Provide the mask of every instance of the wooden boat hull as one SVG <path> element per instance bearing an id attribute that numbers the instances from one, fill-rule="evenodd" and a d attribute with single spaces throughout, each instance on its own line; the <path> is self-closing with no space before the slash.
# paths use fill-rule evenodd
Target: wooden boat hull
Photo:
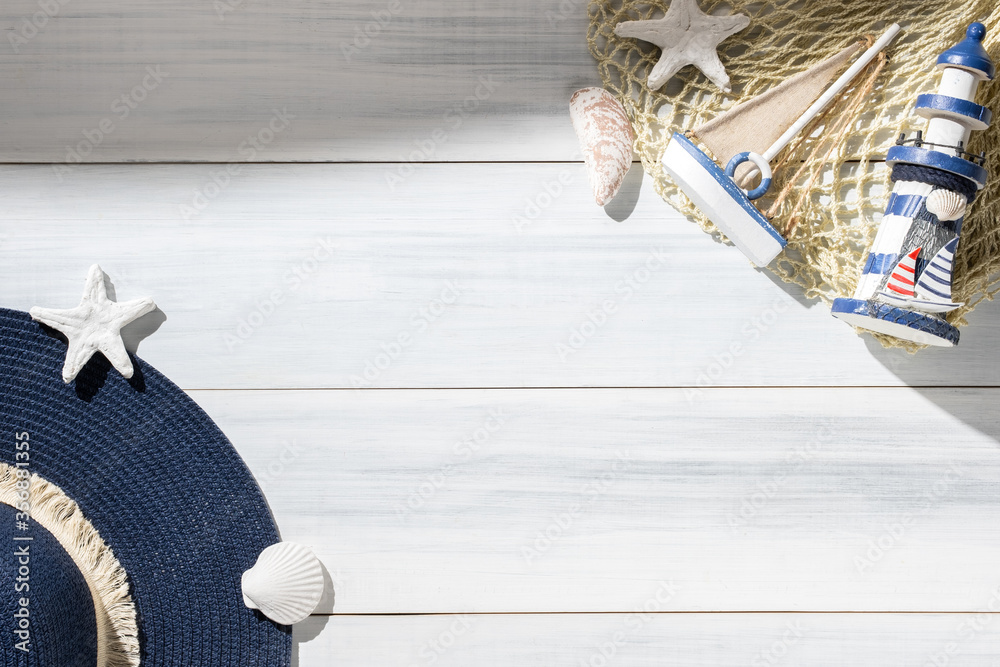
<path id="1" fill-rule="evenodd" d="M 663 167 L 681 189 L 702 212 L 757 266 L 766 266 L 783 250 L 787 242 L 750 201 L 742 189 L 711 159 L 682 134 L 675 132 L 662 159 Z"/>

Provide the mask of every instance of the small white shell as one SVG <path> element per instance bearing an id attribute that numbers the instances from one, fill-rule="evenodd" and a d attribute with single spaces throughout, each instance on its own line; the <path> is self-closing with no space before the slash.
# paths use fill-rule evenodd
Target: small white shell
<path id="1" fill-rule="evenodd" d="M 265 549 L 260 555 L 255 565 L 242 574 L 242 587 L 244 603 L 248 608 L 258 609 L 271 620 L 283 625 L 290 625 L 305 619 L 316 609 L 324 591 L 324 577 L 321 563 L 309 548 L 299 544 L 288 542 L 281 542 Z"/>
<path id="2" fill-rule="evenodd" d="M 967 201 L 965 196 L 953 191 L 942 189 L 936 189 L 927 197 L 926 204 L 926 210 L 930 213 L 936 215 L 940 221 L 948 221 L 957 220 L 964 216 L 967 206 Z"/>
<path id="3" fill-rule="evenodd" d="M 601 88 L 592 87 L 578 90 L 570 99 L 570 115 L 574 129 L 578 137 L 596 202 L 602 207 L 616 195 L 633 161 L 633 143 L 635 136 L 625 109 L 617 98 Z"/>

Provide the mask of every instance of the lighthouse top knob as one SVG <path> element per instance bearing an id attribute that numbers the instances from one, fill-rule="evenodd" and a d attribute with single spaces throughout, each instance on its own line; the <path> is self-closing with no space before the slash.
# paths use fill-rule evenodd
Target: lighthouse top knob
<path id="1" fill-rule="evenodd" d="M 985 25 L 979 22 L 974 22 L 967 29 L 966 38 L 940 55 L 937 61 L 938 68 L 952 67 L 959 68 L 970 72 L 975 75 L 981 80 L 993 80 L 995 73 L 995 68 L 994 64 L 982 43 L 987 33 Z"/>

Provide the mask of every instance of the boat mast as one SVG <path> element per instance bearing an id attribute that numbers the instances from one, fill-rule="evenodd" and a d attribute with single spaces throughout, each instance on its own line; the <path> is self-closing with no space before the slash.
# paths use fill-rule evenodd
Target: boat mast
<path id="1" fill-rule="evenodd" d="M 769 162 L 775 158 L 779 152 L 785 148 L 797 134 L 803 130 L 830 102 L 846 88 L 858 73 L 866 66 L 897 36 L 901 29 L 898 24 L 892 24 L 875 43 L 852 64 L 850 68 L 843 73 L 783 135 L 761 155 Z"/>
<path id="2" fill-rule="evenodd" d="M 838 95 L 846 88 L 862 69 L 870 63 L 901 31 L 899 24 L 892 24 L 872 46 L 867 50 L 828 88 L 820 96 L 768 149 L 762 155 L 764 161 L 770 162 Z M 757 176 L 759 170 L 753 166 L 742 180 L 745 184 Z"/>

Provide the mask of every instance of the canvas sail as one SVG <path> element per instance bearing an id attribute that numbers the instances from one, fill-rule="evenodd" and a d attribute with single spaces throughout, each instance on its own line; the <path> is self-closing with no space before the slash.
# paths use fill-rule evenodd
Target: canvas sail
<path id="1" fill-rule="evenodd" d="M 916 295 L 914 290 L 916 262 L 922 248 L 918 247 L 902 258 L 894 269 L 887 282 L 884 294 L 888 296 L 893 296 L 902 297 L 906 299 L 911 299 Z"/>
<path id="2" fill-rule="evenodd" d="M 832 57 L 788 79 L 771 89 L 745 102 L 741 103 L 705 124 L 693 130 L 694 136 L 711 151 L 720 164 L 725 165 L 737 154 L 747 150 L 763 154 L 819 97 L 838 73 L 865 43 L 858 41 Z M 752 165 L 745 162 L 737 172 L 737 182 L 741 181 L 741 176 L 752 169 Z"/>
<path id="3" fill-rule="evenodd" d="M 879 294 L 883 301 L 908 309 L 929 313 L 944 313 L 959 307 L 963 304 L 951 302 L 951 275 L 954 253 L 958 240 L 957 236 L 942 248 L 922 270 L 919 280 L 915 280 L 917 258 L 922 248 L 916 248 L 901 259 L 889 277 L 886 286 Z"/>
<path id="4" fill-rule="evenodd" d="M 958 243 L 957 237 L 943 247 L 934 257 L 924 270 L 917 284 L 917 292 L 921 298 L 944 305 L 952 305 L 952 273 L 954 253 Z"/>

